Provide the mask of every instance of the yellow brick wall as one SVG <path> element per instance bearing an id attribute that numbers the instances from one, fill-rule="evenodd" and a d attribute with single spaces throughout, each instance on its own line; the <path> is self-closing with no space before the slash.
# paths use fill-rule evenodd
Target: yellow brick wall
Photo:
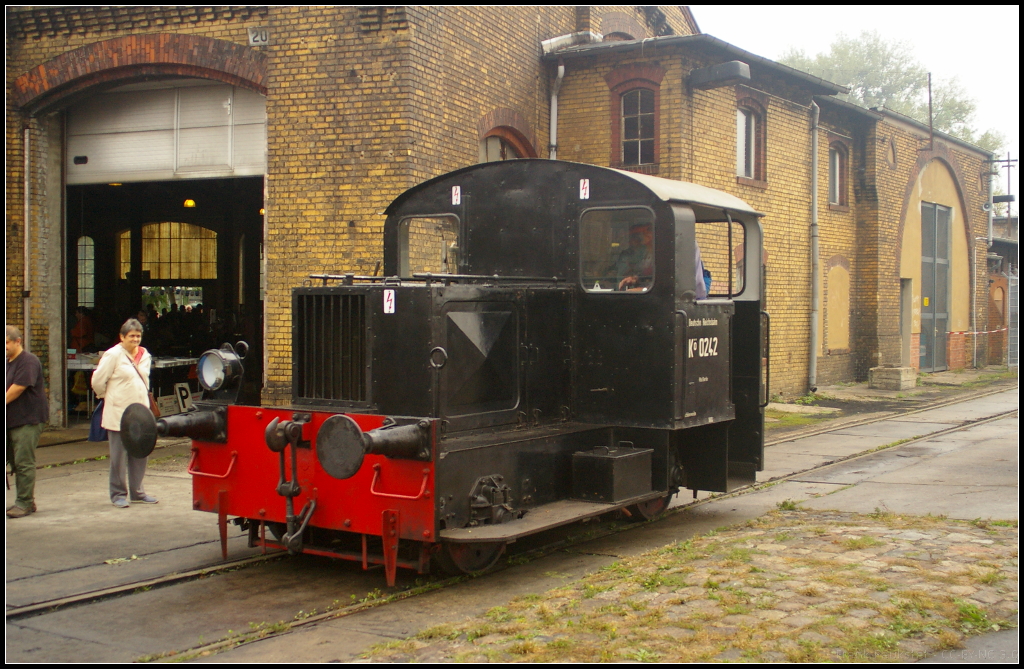
<path id="1" fill-rule="evenodd" d="M 772 391 L 791 394 L 804 392 L 807 375 L 810 288 L 809 253 L 810 195 L 810 143 L 808 107 L 771 95 L 766 112 L 766 185 L 762 187 L 739 184 L 736 175 L 736 90 L 732 87 L 691 93 L 684 88 L 684 75 L 691 69 L 709 64 L 704 59 L 667 55 L 654 61 L 629 56 L 592 62 L 570 61 L 559 101 L 559 158 L 602 165 L 609 165 L 610 141 L 610 99 L 604 76 L 615 67 L 638 63 L 655 63 L 665 69 L 660 98 L 660 161 L 658 176 L 689 181 L 733 193 L 767 215 L 762 219 L 768 260 L 767 308 L 772 313 Z M 850 243 L 838 237 L 826 248 L 842 248 L 849 252 Z M 827 142 L 823 150 L 822 169 L 827 165 Z"/>
<path id="2" fill-rule="evenodd" d="M 481 119 L 497 110 L 511 110 L 527 123 L 538 156 L 547 157 L 549 97 L 554 68 L 539 61 L 542 40 L 576 31 L 581 20 L 600 32 L 603 18 L 626 14 L 648 30 L 657 29 L 643 7 L 591 7 L 583 18 L 575 7 L 428 7 L 382 8 L 277 6 L 249 8 L 149 8 L 63 9 L 68 25 L 15 32 L 7 43 L 7 320 L 21 321 L 23 204 L 22 129 L 26 122 L 33 130 L 33 219 L 59 219 L 59 213 L 46 210 L 45 190 L 54 180 L 40 166 L 53 163 L 48 121 L 28 119 L 11 106 L 11 82 L 29 69 L 80 46 L 125 35 L 173 32 L 248 44 L 246 27 L 269 27 L 267 112 L 268 118 L 266 347 L 269 400 L 286 399 L 291 379 L 291 289 L 313 272 L 371 273 L 381 259 L 383 210 L 394 197 L 418 182 L 478 161 Z M 664 71 L 660 92 L 660 177 L 688 180 L 734 193 L 762 211 L 768 257 L 767 307 L 773 314 L 773 391 L 794 394 L 806 391 L 809 319 L 810 93 L 756 66 L 753 87 L 766 95 L 766 183 L 757 187 L 738 182 L 735 173 L 735 88 L 688 92 L 684 83 L 688 70 L 721 61 L 710 55 L 681 49 L 645 59 L 634 53 L 569 60 L 560 99 L 559 158 L 607 166 L 611 150 L 609 91 L 604 78 L 616 66 L 657 63 Z M 819 141 L 819 177 L 822 266 L 837 256 L 849 262 L 851 274 L 851 353 L 819 356 L 819 373 L 824 381 L 864 376 L 868 367 L 898 357 L 898 264 L 894 253 L 907 186 L 913 178 L 921 138 L 896 123 L 876 127 L 855 115 L 825 114 Z M 834 211 L 827 207 L 828 130 L 852 137 L 850 210 Z M 946 148 L 964 182 L 968 220 L 978 232 L 982 224 L 979 156 L 953 145 Z M 661 18 L 677 36 L 693 32 L 686 10 L 661 7 Z M 37 308 L 32 337 L 46 342 L 49 324 Z M 883 158 L 891 136 L 897 144 L 898 165 L 891 169 Z M 984 250 L 976 248 L 979 291 L 984 285 Z M 57 261 L 40 255 L 33 263 Z"/>
<path id="3" fill-rule="evenodd" d="M 267 250 L 268 285 L 266 309 L 268 400 L 287 400 L 291 377 L 291 289 L 314 271 L 372 273 L 382 258 L 383 211 L 398 194 L 422 181 L 478 162 L 480 141 L 478 121 L 497 108 L 513 109 L 531 125 L 538 155 L 547 155 L 547 82 L 538 58 L 540 41 L 573 31 L 574 19 L 572 8 L 492 7 L 408 7 L 405 26 L 361 31 L 354 8 L 309 9 L 271 8 L 273 43 L 268 49 L 271 63 L 268 102 L 268 217 Z"/>
<path id="4" fill-rule="evenodd" d="M 854 178 L 862 169 L 862 153 L 857 150 L 858 119 L 827 107 L 820 112 L 818 139 L 818 156 L 819 281 L 820 285 L 819 339 L 816 382 L 820 386 L 853 380 L 856 376 L 855 362 L 856 352 L 852 344 L 858 324 L 857 316 L 859 304 L 851 281 L 839 286 L 830 286 L 830 276 L 853 278 L 858 270 L 856 254 L 858 249 Z M 847 177 L 845 181 L 845 205 L 833 206 L 829 204 L 829 186 L 830 174 L 829 151 L 833 140 L 841 143 L 846 149 Z M 848 346 L 840 349 L 828 346 L 830 341 L 847 342 Z M 847 325 L 845 332 L 832 333 L 829 329 L 840 324 Z M 830 273 L 836 266 L 840 269 Z M 838 315 L 837 310 L 846 312 Z"/>
<path id="5" fill-rule="evenodd" d="M 810 352 L 811 96 L 806 90 L 757 69 L 750 87 L 765 104 L 765 183 L 751 184 L 735 176 L 737 90 L 732 87 L 690 92 L 682 83 L 689 70 L 712 64 L 712 59 L 680 50 L 645 59 L 631 53 L 568 60 L 559 103 L 559 158 L 609 166 L 611 151 L 610 91 L 604 77 L 615 68 L 643 64 L 660 66 L 665 72 L 660 91 L 660 162 L 655 173 L 662 177 L 686 180 L 734 193 L 761 212 L 768 260 L 766 307 L 772 315 L 772 392 L 795 396 L 807 392 Z M 822 112 L 818 140 L 818 201 L 821 302 L 817 356 L 817 385 L 864 379 L 872 365 L 900 362 L 898 244 L 907 186 L 913 182 L 921 135 L 888 124 L 877 130 L 864 114 L 828 108 Z M 958 166 L 969 220 L 978 236 L 981 222 L 980 207 L 985 195 L 979 177 L 982 155 L 949 143 L 947 154 Z M 832 325 L 848 321 L 850 349 L 829 349 L 829 268 L 839 265 L 850 271 L 850 293 L 834 292 L 833 309 L 849 310 L 843 319 L 832 313 Z M 829 148 L 832 139 L 843 139 L 848 150 L 847 207 L 828 206 Z M 889 137 L 894 137 L 899 158 L 894 169 L 885 160 Z M 978 261 L 979 292 L 985 263 Z M 986 315 L 979 309 L 979 322 Z"/>
<path id="6" fill-rule="evenodd" d="M 913 185 L 921 168 L 930 160 L 939 159 L 950 165 L 960 187 L 968 232 L 968 256 L 975 255 L 976 291 L 973 306 L 979 323 L 984 323 L 987 316 L 987 287 L 984 245 L 972 240 L 986 234 L 987 219 L 981 207 L 987 197 L 984 154 L 938 137 L 931 152 L 927 130 L 886 118 L 866 133 L 864 185 L 858 194 L 856 221 L 858 244 L 855 290 L 862 304 L 858 313 L 864 322 L 853 344 L 858 353 L 857 376 L 864 376 L 868 368 L 882 364 L 898 364 L 901 359 L 899 296 L 900 257 L 902 245 L 901 228 Z M 982 336 L 979 340 L 979 360 L 984 353 L 987 342 Z M 972 362 L 973 340 L 968 336 L 968 365 Z M 895 148 L 895 163 L 889 161 L 890 141 Z"/>
<path id="7" fill-rule="evenodd" d="M 31 134 L 30 220 L 34 226 L 30 236 L 32 274 L 28 288 L 32 294 L 31 349 L 46 365 L 53 336 L 50 331 L 54 323 L 52 316 L 54 305 L 46 305 L 48 290 L 45 267 L 60 267 L 61 259 L 48 252 L 44 240 L 50 236 L 63 234 L 60 209 L 51 204 L 63 196 L 48 192 L 55 180 L 52 167 L 61 149 L 52 130 L 54 124 L 59 128 L 62 122 L 59 113 L 32 120 L 13 106 L 12 83 L 25 72 L 64 53 L 89 44 L 122 36 L 165 32 L 197 35 L 244 44 L 248 43 L 247 27 L 265 25 L 266 8 L 81 8 L 54 8 L 63 17 L 60 22 L 16 21 L 18 12 L 33 9 L 7 10 L 9 35 L 6 44 L 6 224 L 6 321 L 24 329 L 22 292 L 25 288 L 23 277 L 24 189 L 24 128 L 29 126 Z M 35 15 L 47 13 L 45 7 Z"/>

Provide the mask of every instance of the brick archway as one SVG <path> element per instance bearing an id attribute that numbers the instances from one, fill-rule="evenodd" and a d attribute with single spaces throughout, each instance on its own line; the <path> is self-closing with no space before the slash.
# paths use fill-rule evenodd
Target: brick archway
<path id="1" fill-rule="evenodd" d="M 512 144 L 522 158 L 537 158 L 535 134 L 523 115 L 513 109 L 505 108 L 498 108 L 484 115 L 477 123 L 478 137 L 482 140 L 489 136 L 499 136 Z"/>
<path id="2" fill-rule="evenodd" d="M 66 106 L 98 86 L 110 87 L 149 77 L 186 77 L 210 79 L 249 89 L 266 95 L 267 66 L 265 54 L 249 47 L 231 42 L 193 35 L 160 33 L 115 38 L 88 45 L 65 53 L 28 71 L 14 81 L 11 92 L 12 102 L 25 113 L 33 116 Z"/>

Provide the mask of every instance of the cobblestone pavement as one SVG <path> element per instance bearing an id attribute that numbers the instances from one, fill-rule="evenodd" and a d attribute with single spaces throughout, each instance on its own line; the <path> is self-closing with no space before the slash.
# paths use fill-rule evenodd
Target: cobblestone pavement
<path id="1" fill-rule="evenodd" d="M 960 648 L 965 637 L 1006 627 L 1018 608 L 1017 522 L 952 521 L 946 518 L 799 510 L 777 510 L 750 522 L 622 560 L 580 580 L 545 593 L 520 598 L 465 623 L 429 628 L 413 638 L 377 646 L 362 661 L 385 662 L 464 661 L 476 662 L 635 661 L 664 662 L 726 661 L 799 662 L 824 661 L 857 662 L 911 661 L 939 650 Z"/>

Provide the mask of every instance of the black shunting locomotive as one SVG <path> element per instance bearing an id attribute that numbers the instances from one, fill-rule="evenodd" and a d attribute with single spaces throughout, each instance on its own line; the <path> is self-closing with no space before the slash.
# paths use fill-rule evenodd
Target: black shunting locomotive
<path id="1" fill-rule="evenodd" d="M 193 436 L 194 508 L 217 513 L 223 530 L 230 516 L 248 530 L 251 543 L 384 565 L 390 585 L 399 566 L 426 572 L 432 560 L 455 572 L 476 572 L 494 565 L 510 541 L 558 526 L 622 509 L 641 520 L 661 513 L 679 489 L 726 491 L 751 482 L 763 467 L 763 410 L 767 396 L 767 325 L 759 214 L 738 198 L 707 187 L 601 167 L 550 160 L 516 160 L 476 165 L 432 179 L 401 194 L 386 211 L 383 275 L 316 274 L 293 292 L 292 405 L 276 407 L 247 406 L 228 391 L 241 370 L 229 347 L 206 354 L 200 362 L 200 379 L 209 391 L 196 416 L 173 417 L 142 428 L 143 412 L 131 412 L 143 451 L 154 433 Z"/>

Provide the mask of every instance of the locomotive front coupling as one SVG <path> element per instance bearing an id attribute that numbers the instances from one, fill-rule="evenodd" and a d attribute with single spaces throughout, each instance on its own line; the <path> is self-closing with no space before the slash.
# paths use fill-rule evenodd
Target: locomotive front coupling
<path id="1" fill-rule="evenodd" d="M 429 461 L 431 457 L 431 421 L 419 420 L 410 424 L 390 424 L 365 433 L 352 418 L 338 413 L 326 419 L 316 434 L 316 456 L 323 470 L 334 478 L 341 480 L 352 478 L 362 466 L 365 455 L 372 454 L 395 458 Z M 270 450 L 282 454 L 289 444 L 298 447 L 302 447 L 305 420 L 303 414 L 295 414 L 292 420 L 273 419 L 265 431 L 265 440 Z"/>
<path id="2" fill-rule="evenodd" d="M 194 440 L 223 443 L 227 442 L 227 424 L 226 407 L 220 406 L 156 419 L 149 407 L 136 402 L 126 409 L 121 420 L 121 437 L 127 452 L 134 458 L 145 458 L 154 450 L 157 437 L 188 437 Z"/>
<path id="3" fill-rule="evenodd" d="M 359 471 L 367 454 L 382 455 L 386 457 L 429 461 L 431 457 L 431 423 L 427 420 L 419 420 L 411 424 L 402 425 L 394 424 L 364 432 L 352 418 L 338 413 L 326 419 L 316 434 L 316 456 L 323 470 L 333 478 L 343 480 L 350 478 Z M 311 499 L 296 516 L 293 499 L 301 493 L 301 488 L 294 474 L 297 470 L 297 449 L 310 447 L 308 426 L 311 416 L 303 413 L 294 413 L 291 420 L 273 419 L 264 432 L 267 447 L 279 456 L 279 481 L 276 492 L 285 498 L 287 531 L 281 540 L 291 553 L 302 552 L 302 536 L 316 508 L 316 499 Z M 294 477 L 289 481 L 285 452 L 291 445 L 291 471 Z"/>

